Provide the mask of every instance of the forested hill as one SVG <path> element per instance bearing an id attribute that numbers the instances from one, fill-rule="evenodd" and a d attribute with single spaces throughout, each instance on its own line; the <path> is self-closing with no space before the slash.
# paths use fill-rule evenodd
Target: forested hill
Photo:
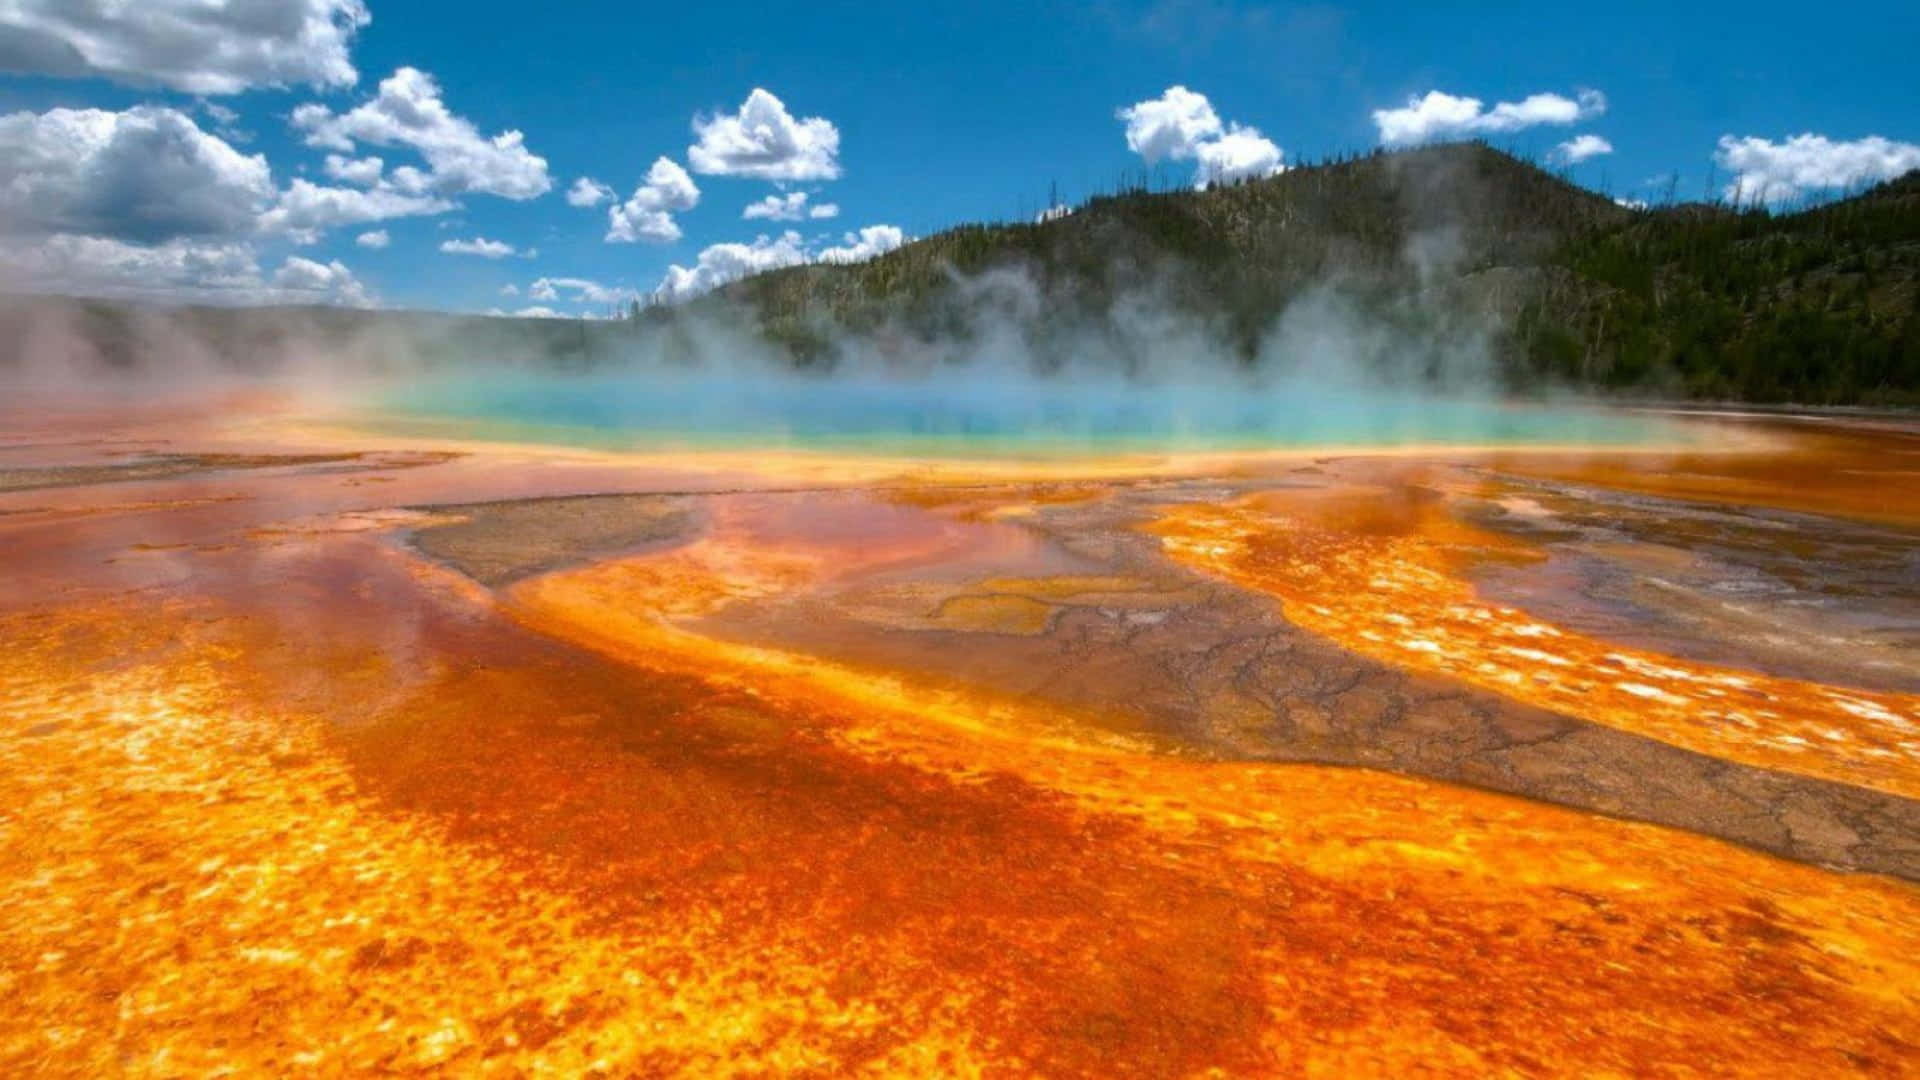
<path id="1" fill-rule="evenodd" d="M 1099 198 L 1045 223 L 956 227 L 857 266 L 797 266 L 736 282 L 711 302 L 743 302 L 800 363 L 830 363 L 844 332 L 892 332 L 932 341 L 968 327 L 955 308 L 978 303 L 976 280 L 1015 268 L 1036 292 L 1029 302 L 1044 315 L 1024 330 L 1044 360 L 1051 325 L 1084 325 L 1136 295 L 1213 322 L 1246 363 L 1262 362 L 1262 347 L 1287 309 L 1309 295 L 1334 293 L 1353 310 L 1394 330 L 1395 343 L 1438 341 L 1471 328 L 1485 336 L 1493 365 L 1509 386 L 1569 385 L 1649 396 L 1826 404 L 1920 404 L 1920 321 L 1915 284 L 1920 278 L 1920 172 L 1846 199 L 1795 212 L 1696 203 L 1633 210 L 1483 144 L 1457 144 L 1370 155 L 1207 191 L 1131 192 Z"/>
<path id="2" fill-rule="evenodd" d="M 1459 144 L 1374 154 L 1205 191 L 1120 192 L 1039 224 L 960 226 L 861 264 L 798 266 L 745 279 L 685 305 L 648 308 L 629 320 L 528 319 L 328 308 L 171 308 L 127 302 L 33 297 L 0 298 L 0 388 L 13 370 L 44 379 L 61 371 L 188 368 L 452 371 L 499 361 L 575 371 L 625 361 L 742 368 L 742 350 L 770 363 L 829 373 L 842 364 L 1020 363 L 1040 370 L 1090 364 L 1131 371 L 1187 362 L 1268 367 L 1327 361 L 1393 381 L 1472 379 L 1514 390 L 1575 388 L 1648 398 L 1920 406 L 1920 172 L 1839 201 L 1787 213 L 1698 203 L 1634 210 L 1482 144 Z"/>

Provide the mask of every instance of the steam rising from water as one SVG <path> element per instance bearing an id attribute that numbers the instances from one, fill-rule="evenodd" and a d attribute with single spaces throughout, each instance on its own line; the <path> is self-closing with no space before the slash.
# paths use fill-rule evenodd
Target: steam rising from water
<path id="1" fill-rule="evenodd" d="M 950 280 L 931 300 L 853 332 L 825 317 L 790 318 L 775 331 L 757 311 L 718 295 L 634 322 L 602 323 L 314 309 L 178 310 L 93 305 L 46 299 L 0 304 L 0 389 L 23 394 L 160 396 L 264 385 L 382 430 L 613 446 L 808 446 L 967 453 L 1431 444 L 1624 443 L 1673 436 L 1667 424 L 1588 409 L 1505 404 L 1490 356 L 1516 300 L 1497 273 L 1462 274 L 1467 244 L 1443 221 L 1417 231 L 1392 266 L 1349 267 L 1301 290 L 1258 332 L 1226 327 L 1176 265 L 1137 265 L 1114 255 L 1103 288 L 1058 295 L 1028 270 L 1008 266 Z M 805 340 L 808 371 L 796 371 L 795 340 Z"/>
<path id="2" fill-rule="evenodd" d="M 717 375 L 625 372 L 566 377 L 514 373 L 414 382 L 384 397 L 380 430 L 625 448 L 789 447 L 942 454 L 1227 450 L 1317 446 L 1340 447 L 1417 444 L 1488 445 L 1560 443 L 1617 444 L 1646 440 L 1662 426 L 1651 420 L 1595 410 L 1507 405 L 1487 399 L 1352 387 L 1310 389 L 1296 380 L 1269 386 L 1250 381 L 1148 385 L 1122 378 L 1050 379 L 951 372 L 905 378 L 862 375 L 839 379 L 778 377 L 752 381 Z"/>

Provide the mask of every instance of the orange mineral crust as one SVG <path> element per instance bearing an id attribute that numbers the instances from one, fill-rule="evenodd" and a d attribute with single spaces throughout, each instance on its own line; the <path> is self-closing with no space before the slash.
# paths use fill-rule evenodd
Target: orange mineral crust
<path id="1" fill-rule="evenodd" d="M 1771 506 L 1906 525 L 1920 524 L 1920 432 L 1909 424 L 1854 421 L 1847 425 L 1813 419 L 1749 418 L 1748 422 L 1703 436 L 1701 449 L 1674 453 L 1533 455 L 1524 452 L 1491 455 L 1503 470 L 1661 496 L 1740 506 Z M 1771 438 L 1772 445 L 1751 445 Z"/>
<path id="2" fill-rule="evenodd" d="M 1111 723 L 1087 700 L 1004 695 L 969 677 L 970 642 L 1056 648 L 1032 610 L 1052 597 L 1156 591 L 1272 605 L 1164 560 L 1134 529 L 1152 504 L 1175 560 L 1278 596 L 1305 628 L 1407 667 L 1430 663 L 1407 635 L 1532 676 L 1558 666 L 1498 648 L 1536 648 L 1580 669 L 1553 678 L 1601 683 L 1606 650 L 1660 668 L 1605 675 L 1650 689 L 1554 698 L 1553 706 L 1610 723 L 1655 723 L 1623 707 L 1664 693 L 1750 714 L 1756 727 L 1702 748 L 1903 792 L 1913 774 L 1878 750 L 1912 717 L 1911 699 L 1749 676 L 1767 702 L 1710 680 L 1729 671 L 1606 647 L 1567 631 L 1520 634 L 1521 617 L 1475 600 L 1461 560 L 1534 557 L 1526 545 L 1465 530 L 1435 505 L 1401 506 L 1354 487 L 1365 513 L 1329 494 L 1213 499 L 1202 486 L 1119 508 L 1108 485 L 992 475 L 956 503 L 951 491 L 727 493 L 611 464 L 424 455 L 210 457 L 177 433 L 152 473 L 34 445 L 0 511 L 0 1003 L 0 1075 L 1023 1076 L 1912 1076 L 1920 1056 L 1920 890 L 1897 878 L 1835 872 L 1698 835 L 1421 778 L 1343 767 L 1204 759 L 1171 736 Z M 826 610 L 846 583 L 973 598 L 900 623 L 950 644 L 951 672 L 828 653 L 825 637 L 727 637 L 795 594 Z M 1060 555 L 1058 530 L 1093 529 L 1078 538 L 1138 561 L 1099 571 Z M 1814 709 L 1840 737 L 1788 752 Z M 1454 607 L 1489 609 L 1443 638 L 1387 615 L 1450 627 Z M 1312 621 L 1315 596 L 1352 605 L 1354 623 Z M 616 501 L 544 500 L 626 490 Z"/>
<path id="3" fill-rule="evenodd" d="M 1482 601 L 1463 574 L 1475 561 L 1535 559 L 1527 545 L 1458 522 L 1444 500 L 1387 488 L 1264 493 L 1219 505 L 1178 505 L 1150 527 L 1172 557 L 1282 599 L 1288 619 L 1363 655 L 1404 667 L 1438 673 L 1526 702 L 1721 758 L 1853 784 L 1911 797 L 1920 796 L 1920 695 L 1841 688 L 1675 658 L 1586 636 L 1545 623 L 1520 610 Z"/>
<path id="4" fill-rule="evenodd" d="M 1187 1007 L 1192 979 L 1219 980 L 1210 1020 L 1249 1011 L 1263 1030 L 1254 1057 L 1213 1059 L 1230 1072 L 1430 1069 L 1658 1072 L 1661 1051 L 1637 1059 L 1612 1040 L 1565 1030 L 1494 1055 L 1452 1041 L 1477 1023 L 1609 1028 L 1599 1016 L 1623 1006 L 1654 1028 L 1686 1031 L 1703 1022 L 1701 984 L 1681 985 L 1725 960 L 1724 977 L 1768 950 L 1751 942 L 1713 962 L 1714 940 L 1677 932 L 1671 918 L 1702 903 L 1771 912 L 1786 878 L 1809 872 L 1690 836 L 1595 819 L 1497 797 L 1359 771 L 1192 763 L 1059 736 L 1072 722 L 955 687 L 826 663 L 803 655 L 700 639 L 658 616 L 690 611 L 677 597 L 711 597 L 746 586 L 716 585 L 686 563 L 652 557 L 537 580 L 516 591 L 516 611 L 541 627 L 626 659 L 683 668 L 751 694 L 757 709 L 816 718 L 810 734 L 865 761 L 894 762 L 977 789 L 1039 794 L 1103 838 L 1079 840 L 1080 858 L 1029 849 L 1006 817 L 994 832 L 1011 864 L 963 891 L 938 890 L 939 926 L 961 917 L 1005 952 L 1031 958 L 1079 953 L 1081 928 L 1052 908 L 1037 922 L 1020 913 L 1055 874 L 1109 941 L 1155 954 L 1150 942 L 1179 942 L 1180 956 L 1066 962 L 1038 986 L 1009 973 L 1003 986 L 1068 1009 L 1092 985 L 1072 985 L 1120 965 L 1133 998 L 1111 1018 L 1106 1052 L 1151 1061 L 1142 1014 Z M 1896 937 L 1920 930 L 1910 889 L 1813 873 L 1846 892 L 1877 896 Z M 1891 1033 L 1910 1030 L 1915 975 L 1903 961 L 1849 981 L 1889 993 Z M 1526 913 L 1548 895 L 1590 910 L 1575 941 L 1560 914 Z M 940 940 L 908 935 L 897 942 L 911 966 L 938 961 Z M 1472 1022 L 1442 999 L 1473 986 Z M 1863 926 L 1844 900 L 1818 918 Z M 946 879 L 965 872 L 941 855 L 942 866 L 914 871 Z M 899 869 L 862 863 L 858 873 L 880 883 Z M 1179 1072 L 1196 1061 L 1168 1058 L 1142 1073 Z M 1360 913 L 1340 908 L 1368 893 L 1385 902 Z M 1740 877 L 1751 869 L 1775 882 L 1751 893 Z M 1226 1004 L 1255 988 L 1258 1007 Z M 1344 932 L 1391 944 L 1378 953 Z M 845 855 L 812 850 L 824 869 Z M 1602 1003 L 1618 991 L 1635 1002 Z"/>
<path id="5" fill-rule="evenodd" d="M 518 602 L 547 620 L 581 617 L 621 665 L 517 632 L 403 557 L 350 537 L 278 558 L 288 603 L 352 565 L 361 577 L 296 635 L 276 614 L 213 600 L 109 604 L 4 616 L 0 722 L 0 972 L 9 1006 L 0 1022 L 0 1061 L 10 1075 L 455 1071 L 546 1074 L 1204 1075 L 1523 1072 L 1679 1074 L 1709 1060 L 1718 1074 L 1900 1073 L 1920 1042 L 1920 899 L 1909 887 L 1777 861 L 1712 841 L 1409 779 L 1332 768 L 1210 765 L 1036 735 L 1000 704 L 789 656 L 708 645 L 644 612 L 659 587 L 636 588 L 620 564 L 546 579 Z M 741 558 L 719 574 L 681 565 L 696 598 L 793 573 Z"/>

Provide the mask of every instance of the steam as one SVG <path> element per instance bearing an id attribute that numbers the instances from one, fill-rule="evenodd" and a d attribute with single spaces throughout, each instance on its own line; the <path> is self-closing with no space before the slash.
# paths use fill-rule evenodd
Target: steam
<path id="1" fill-rule="evenodd" d="M 739 286 L 629 320 L 518 319 L 319 308 L 206 309 L 40 298 L 0 300 L 0 393 L 18 401 L 37 395 L 193 396 L 228 387 L 273 387 L 314 405 L 596 431 L 636 440 L 697 441 L 702 431 L 737 440 L 908 437 L 1093 441 L 1108 438 L 1238 444 L 1328 435 L 1327 422 L 1375 440 L 1452 438 L 1468 406 L 1485 412 L 1501 400 L 1495 353 L 1527 292 L 1524 283 L 1480 265 L 1459 178 L 1422 172 L 1401 178 L 1411 232 L 1391 266 L 1370 255 L 1324 268 L 1269 320 L 1250 326 L 1202 295 L 1190 269 L 1172 260 L 1114 257 L 1092 285 L 1015 262 L 970 275 L 949 271 L 941 286 L 851 326 L 821 314 L 769 319 Z"/>

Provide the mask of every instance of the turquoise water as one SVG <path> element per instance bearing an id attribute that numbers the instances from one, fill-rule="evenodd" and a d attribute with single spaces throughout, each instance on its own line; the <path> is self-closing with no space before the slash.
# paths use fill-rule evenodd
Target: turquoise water
<path id="1" fill-rule="evenodd" d="M 821 449 L 910 454 L 1051 453 L 1385 446 L 1409 444 L 1476 445 L 1584 444 L 1614 446 L 1676 439 L 1676 426 L 1658 418 L 1584 407 L 1531 405 L 1304 387 L 1180 386 L 981 379 L 881 380 L 685 377 L 627 373 L 582 376 L 502 374 L 419 382 L 383 394 L 373 404 L 381 430 L 622 449 L 703 448 Z"/>

